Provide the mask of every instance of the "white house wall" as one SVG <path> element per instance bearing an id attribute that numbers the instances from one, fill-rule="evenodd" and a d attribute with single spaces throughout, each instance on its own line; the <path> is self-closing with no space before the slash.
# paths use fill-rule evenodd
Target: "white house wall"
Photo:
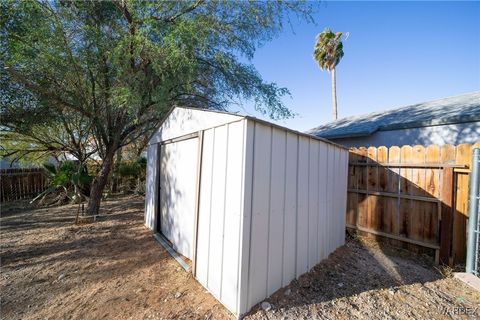
<path id="1" fill-rule="evenodd" d="M 253 306 L 310 269 L 328 256 L 331 252 L 344 243 L 347 177 L 348 163 L 348 151 L 337 146 L 271 126 L 249 120 L 249 130 L 253 131 L 253 149 L 247 149 L 245 173 L 245 204 L 251 202 L 251 207 L 245 205 L 242 249 L 249 252 L 243 256 L 242 270 L 241 285 L 242 292 L 239 313 L 244 314 Z M 248 160 L 251 152 L 252 160 Z"/>
<path id="2" fill-rule="evenodd" d="M 167 117 L 155 134 L 152 137 L 149 144 L 153 144 L 175 138 L 202 130 L 207 129 L 230 122 L 242 119 L 242 117 L 236 115 L 218 112 L 187 108 L 175 108 Z"/>
<path id="3" fill-rule="evenodd" d="M 242 264 L 240 259 L 241 255 L 241 230 L 243 203 L 243 183 L 245 120 L 205 130 L 203 136 L 203 152 L 200 187 L 200 200 L 198 224 L 196 278 L 204 286 L 233 313 L 238 313 L 240 268 Z"/>
<path id="4" fill-rule="evenodd" d="M 477 143 L 480 139 L 480 122 L 465 123 L 415 128 L 404 129 L 384 131 L 378 131 L 369 136 L 333 139 L 337 143 L 350 147 L 373 146 L 384 146 L 421 145 L 426 146 L 434 144 L 437 145 L 442 145 L 446 144 L 457 145 L 464 143 L 472 144 Z"/>

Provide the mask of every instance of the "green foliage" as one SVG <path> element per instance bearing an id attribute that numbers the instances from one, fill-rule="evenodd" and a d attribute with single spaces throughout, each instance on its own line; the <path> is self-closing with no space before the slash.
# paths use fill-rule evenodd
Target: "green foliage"
<path id="1" fill-rule="evenodd" d="M 85 166 L 71 161 L 66 161 L 59 164 L 57 168 L 54 164 L 44 164 L 44 168 L 46 172 L 51 185 L 58 187 L 64 187 L 69 188 L 74 185 L 85 188 L 90 184 L 92 177 L 88 173 Z"/>
<path id="2" fill-rule="evenodd" d="M 56 166 L 49 163 L 44 164 L 45 172 L 49 182 L 49 187 L 42 193 L 31 201 L 33 202 L 49 194 L 54 193 L 64 192 L 69 199 L 74 200 L 78 199 L 85 195 L 88 195 L 89 186 L 91 182 L 92 178 L 88 173 L 84 165 L 70 161 L 65 161 Z"/>
<path id="3" fill-rule="evenodd" d="M 326 70 L 332 70 L 337 66 L 341 59 L 344 55 L 343 49 L 343 45 L 341 41 L 342 33 L 338 32 L 334 33 L 327 27 L 322 33 L 318 34 L 314 50 L 314 58 L 318 63 L 321 69 Z"/>
<path id="4" fill-rule="evenodd" d="M 66 110 L 72 111 L 94 119 L 98 135 L 108 144 L 115 138 L 126 139 L 135 135 L 138 126 L 144 129 L 151 122 L 158 122 L 163 114 L 172 106 L 178 104 L 207 108 L 226 109 L 240 98 L 253 100 L 257 109 L 273 118 L 289 117 L 293 114 L 282 104 L 281 97 L 289 93 L 287 89 L 263 81 L 253 66 L 239 61 L 239 57 L 252 58 L 256 48 L 274 37 L 281 29 L 288 13 L 295 13 L 309 19 L 310 6 L 298 2 L 284 2 L 184 1 L 180 2 L 108 1 L 76 1 L 66 2 L 5 0 L 0 3 L 2 59 L 4 65 L 1 72 L 8 74 L 17 90 L 32 98 L 35 103 L 27 108 L 25 104 L 17 105 L 15 109 L 34 112 L 42 108 L 49 110 L 45 115 L 60 114 Z M 108 130 L 122 127 L 118 137 L 110 137 Z"/>
<path id="5" fill-rule="evenodd" d="M 52 153 L 48 152 L 42 152 L 43 148 L 24 136 L 14 132 L 0 131 L 0 139 L 1 143 L 0 152 L 0 158 L 7 161 L 12 162 L 19 163 L 26 166 L 30 165 L 39 166 L 46 162 L 50 159 Z"/>
<path id="6" fill-rule="evenodd" d="M 311 7 L 309 3 L 294 1 L 209 1 L 205 0 L 183 1 L 38 1 L 4 0 L 0 2 L 0 72 L 2 77 L 8 80 L 0 93 L 1 99 L 0 116 L 8 120 L 8 130 L 26 136 L 52 152 L 75 152 L 75 156 L 82 162 L 95 151 L 102 158 L 104 170 L 100 170 L 92 186 L 91 208 L 96 212 L 116 150 L 152 133 L 169 110 L 176 105 L 225 110 L 246 100 L 253 101 L 256 109 L 274 119 L 292 117 L 292 112 L 282 103 L 282 98 L 290 92 L 274 83 L 265 82 L 250 62 L 256 49 L 277 35 L 291 14 L 310 21 Z M 60 139 L 50 131 L 46 142 L 37 130 L 58 126 Z M 21 114 L 27 120 L 19 122 L 15 114 Z M 25 97 L 16 101 L 16 96 Z"/>
<path id="7" fill-rule="evenodd" d="M 135 161 L 125 162 L 124 162 L 119 165 L 118 172 L 121 177 L 134 177 L 143 176 L 145 175 L 146 165 L 146 159 L 143 157 L 141 157 Z"/>

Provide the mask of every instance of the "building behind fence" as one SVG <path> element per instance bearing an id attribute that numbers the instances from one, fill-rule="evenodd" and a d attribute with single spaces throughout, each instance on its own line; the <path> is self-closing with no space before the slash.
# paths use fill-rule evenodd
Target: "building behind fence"
<path id="1" fill-rule="evenodd" d="M 440 146 L 432 145 L 426 147 L 418 146 L 353 148 L 350 153 L 347 207 L 347 226 L 352 229 L 386 238 L 391 242 L 416 251 L 433 253 L 437 260 L 449 264 L 459 263 L 465 261 L 468 211 L 468 185 L 471 162 L 472 145 L 462 144 L 457 146 L 447 145 Z"/>
<path id="2" fill-rule="evenodd" d="M 0 169 L 0 202 L 6 202 L 33 198 L 42 192 L 47 188 L 47 179 L 42 168 L 9 168 L 9 169 Z"/>

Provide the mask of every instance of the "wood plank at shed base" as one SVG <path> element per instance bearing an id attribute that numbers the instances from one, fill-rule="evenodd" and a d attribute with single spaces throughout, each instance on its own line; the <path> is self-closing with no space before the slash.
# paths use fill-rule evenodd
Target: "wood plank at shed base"
<path id="1" fill-rule="evenodd" d="M 404 237 L 382 232 L 373 230 L 359 226 L 356 226 L 347 224 L 346 227 L 349 228 L 380 236 L 409 243 L 424 247 L 433 249 L 438 250 L 440 249 L 440 246 L 435 244 L 423 242 L 421 241 L 411 239 Z"/>

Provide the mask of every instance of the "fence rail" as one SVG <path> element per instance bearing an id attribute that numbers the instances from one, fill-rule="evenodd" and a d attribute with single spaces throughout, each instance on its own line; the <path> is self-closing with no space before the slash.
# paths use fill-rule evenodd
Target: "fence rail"
<path id="1" fill-rule="evenodd" d="M 421 247 L 434 251 L 436 259 L 449 264 L 463 262 L 465 258 L 468 190 L 468 182 L 472 145 L 464 144 L 456 146 L 448 145 L 441 146 L 431 145 L 426 147 L 420 146 L 405 146 L 354 148 L 350 150 L 347 208 L 347 227 L 386 238 L 415 250 Z"/>
<path id="2" fill-rule="evenodd" d="M 46 188 L 46 178 L 42 168 L 14 168 L 10 169 L 0 169 L 0 203 L 24 199 L 30 199 L 43 192 Z"/>

